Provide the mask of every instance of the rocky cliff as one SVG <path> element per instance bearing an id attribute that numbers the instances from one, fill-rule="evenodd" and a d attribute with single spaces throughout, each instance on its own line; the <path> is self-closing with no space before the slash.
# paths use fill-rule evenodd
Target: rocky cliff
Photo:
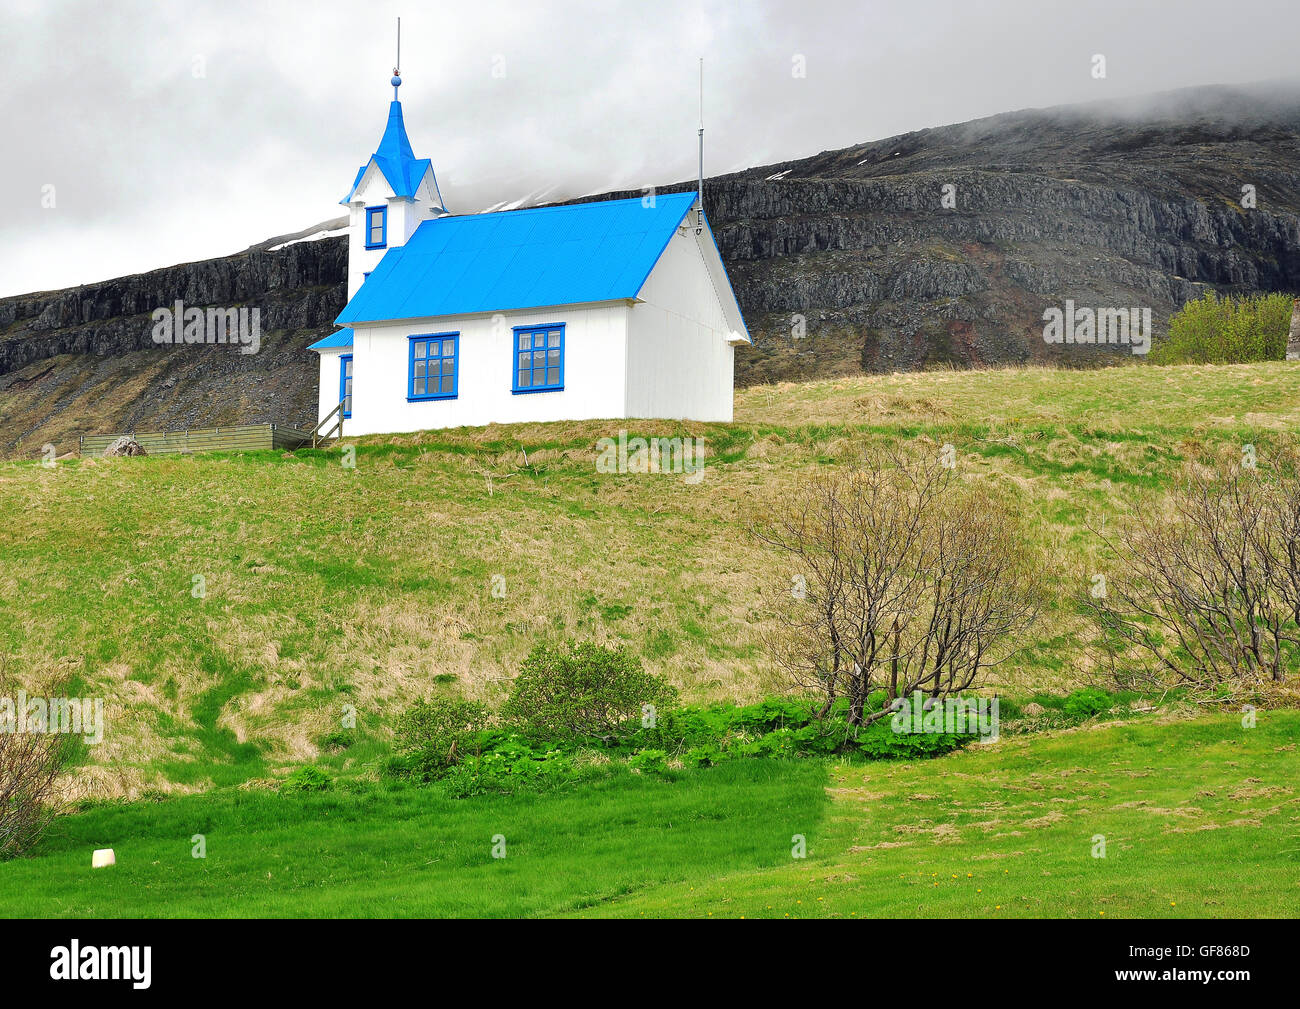
<path id="1" fill-rule="evenodd" d="M 1197 89 L 1149 99 L 1139 107 L 1105 104 L 1020 112 L 910 134 L 706 181 L 706 210 L 756 345 L 737 354 L 740 384 L 875 370 L 990 365 L 1057 359 L 1084 366 L 1113 361 L 1128 348 L 1050 345 L 1043 340 L 1043 312 L 1071 300 L 1080 307 L 1152 309 L 1157 339 L 1170 313 L 1207 285 L 1223 290 L 1300 290 L 1300 85 Z M 0 300 L 0 453 L 33 453 L 46 440 L 65 448 L 81 430 L 157 429 L 241 422 L 306 423 L 316 408 L 315 356 L 303 348 L 331 327 L 343 303 L 347 252 L 342 238 L 325 238 L 273 250 L 269 241 L 238 255 L 67 290 Z M 263 350 L 248 357 L 223 347 L 178 352 L 151 345 L 149 312 L 179 299 L 192 306 L 255 304 L 262 312 Z"/>

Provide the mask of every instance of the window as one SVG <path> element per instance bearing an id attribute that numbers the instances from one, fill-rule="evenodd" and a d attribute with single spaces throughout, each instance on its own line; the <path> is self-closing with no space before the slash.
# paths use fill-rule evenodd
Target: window
<path id="1" fill-rule="evenodd" d="M 513 392 L 525 393 L 562 390 L 564 383 L 564 323 L 543 326 L 515 327 Z"/>
<path id="2" fill-rule="evenodd" d="M 408 377 L 408 400 L 456 398 L 458 388 L 458 333 L 413 335 L 409 338 L 410 348 L 410 363 Z"/>
<path id="3" fill-rule="evenodd" d="M 350 418 L 352 414 L 353 357 L 353 355 L 340 355 L 340 380 L 339 397 L 342 403 L 342 418 Z"/>
<path id="4" fill-rule="evenodd" d="M 366 249 L 386 248 L 387 206 L 366 208 Z"/>

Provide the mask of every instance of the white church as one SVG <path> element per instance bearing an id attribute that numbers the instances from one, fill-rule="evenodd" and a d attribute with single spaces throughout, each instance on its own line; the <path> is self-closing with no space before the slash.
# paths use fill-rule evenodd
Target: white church
<path id="1" fill-rule="evenodd" d="M 733 350 L 750 339 L 696 192 L 458 216 L 446 210 L 430 160 L 414 158 L 397 95 L 401 75 L 395 70 L 387 126 L 375 154 L 362 166 L 342 204 L 349 208 L 348 303 L 335 323 L 343 328 L 308 348 L 319 353 L 319 414 L 322 421 L 342 404 L 345 434 L 390 433 L 493 423 L 611 418 L 657 418 L 728 421 L 733 417 Z"/>

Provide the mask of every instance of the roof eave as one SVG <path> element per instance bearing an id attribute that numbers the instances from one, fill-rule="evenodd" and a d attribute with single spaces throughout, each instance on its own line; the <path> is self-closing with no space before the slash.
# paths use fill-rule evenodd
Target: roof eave
<path id="1" fill-rule="evenodd" d="M 335 324 L 355 329 L 361 327 L 395 325 L 407 323 L 421 323 L 452 319 L 467 319 L 479 317 L 490 317 L 497 314 L 528 312 L 532 313 L 575 308 L 590 308 L 614 305 L 630 306 L 641 299 L 632 297 L 618 297 L 584 302 L 557 303 L 533 306 L 502 307 L 459 313 L 446 313 L 438 315 L 427 315 L 396 318 L 343 320 L 342 314 L 335 320 Z"/>

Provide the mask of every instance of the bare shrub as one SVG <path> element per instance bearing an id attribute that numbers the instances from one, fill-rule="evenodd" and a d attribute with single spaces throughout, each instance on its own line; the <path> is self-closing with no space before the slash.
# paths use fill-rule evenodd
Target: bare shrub
<path id="1" fill-rule="evenodd" d="M 1009 655 L 1015 635 L 1029 624 L 1036 611 L 1028 552 L 1018 513 L 985 487 L 962 482 L 932 451 L 872 448 L 860 465 L 806 477 L 785 504 L 752 523 L 753 534 L 792 558 L 781 574 L 776 629 L 767 635 L 768 649 L 792 686 L 821 696 L 824 716 L 839 698 L 846 699 L 849 725 L 865 725 L 889 713 L 889 702 L 918 690 L 935 699 L 977 686 L 983 674 Z M 868 706 L 868 697 L 877 690 L 885 691 L 885 707 Z"/>
<path id="2" fill-rule="evenodd" d="M 63 800 L 62 777 L 69 764 L 76 740 L 66 735 L 37 732 L 19 732 L 5 713 L 0 713 L 0 861 L 18 856 L 31 849 L 60 808 Z M 18 686 L 7 674 L 7 659 L 0 657 L 0 699 L 8 699 L 11 706 L 16 704 Z"/>
<path id="3" fill-rule="evenodd" d="M 1216 466 L 1190 465 L 1167 497 L 1146 496 L 1131 518 L 1111 533 L 1094 529 L 1115 558 L 1101 594 L 1091 593 L 1087 601 L 1101 624 L 1103 646 L 1119 682 L 1153 681 L 1204 688 L 1232 685 L 1280 684 L 1300 666 L 1300 486 L 1294 453 L 1280 454 L 1270 466 L 1219 462 Z"/>

